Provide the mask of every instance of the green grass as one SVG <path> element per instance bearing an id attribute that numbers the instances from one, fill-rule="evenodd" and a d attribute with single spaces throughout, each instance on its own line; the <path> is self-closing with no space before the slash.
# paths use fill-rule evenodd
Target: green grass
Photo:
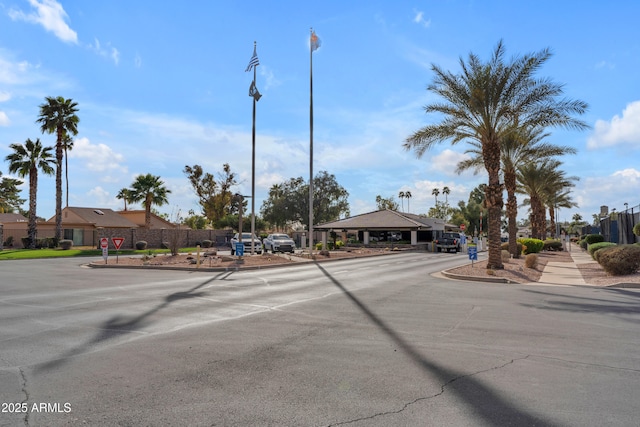
<path id="1" fill-rule="evenodd" d="M 73 257 L 94 256 L 102 256 L 102 249 L 75 249 L 63 250 L 58 248 L 56 249 L 5 249 L 0 252 L 0 261 L 5 260 L 32 259 Z M 153 249 L 151 250 L 122 250 L 118 251 L 118 255 L 139 255 L 164 254 L 169 253 L 169 250 L 163 249 Z M 179 252 L 196 253 L 196 248 L 182 248 Z M 117 251 L 109 249 L 109 256 L 115 256 Z"/>

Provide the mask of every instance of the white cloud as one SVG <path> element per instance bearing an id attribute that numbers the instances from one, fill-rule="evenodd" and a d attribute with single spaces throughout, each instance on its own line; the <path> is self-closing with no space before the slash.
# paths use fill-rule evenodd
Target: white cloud
<path id="1" fill-rule="evenodd" d="M 11 95 L 7 92 L 4 92 L 0 91 L 0 102 L 5 102 L 11 99 Z"/>
<path id="2" fill-rule="evenodd" d="M 615 115 L 610 121 L 600 120 L 596 120 L 594 132 L 589 138 L 587 143 L 587 147 L 593 149 L 613 146 L 626 143 L 632 144 L 636 144 L 640 143 L 640 101 L 634 101 L 626 106 L 621 116 Z"/>
<path id="3" fill-rule="evenodd" d="M 120 58 L 120 53 L 117 48 L 113 47 L 109 42 L 103 47 L 99 40 L 96 38 L 94 38 L 94 44 L 88 44 L 89 49 L 93 50 L 97 54 L 105 58 L 110 58 L 118 66 Z"/>
<path id="4" fill-rule="evenodd" d="M 9 16 L 14 20 L 21 20 L 32 23 L 39 24 L 47 30 L 53 33 L 57 37 L 64 42 L 77 43 L 77 33 L 70 28 L 66 22 L 68 16 L 61 5 L 54 0 L 43 0 L 40 2 L 37 0 L 28 0 L 32 7 L 36 9 L 33 13 L 26 13 L 20 10 L 12 9 L 9 10 Z"/>
<path id="5" fill-rule="evenodd" d="M 92 172 L 103 173 L 110 171 L 119 171 L 123 173 L 127 173 L 127 168 L 123 166 L 124 156 L 115 152 L 105 144 L 92 144 L 87 137 L 75 139 L 73 149 L 68 154 L 70 158 L 75 158 L 83 160 L 83 165 Z"/>
<path id="6" fill-rule="evenodd" d="M 430 158 L 428 162 L 430 169 L 451 176 L 457 176 L 455 171 L 459 162 L 469 158 L 468 154 L 456 152 L 450 149 L 445 149 L 440 153 Z"/>
<path id="7" fill-rule="evenodd" d="M 8 126 L 10 125 L 10 121 L 6 113 L 2 111 L 0 111 L 0 126 Z"/>
<path id="8" fill-rule="evenodd" d="M 431 21 L 429 18 L 428 20 L 424 18 L 424 13 L 421 11 L 414 11 L 415 15 L 413 21 L 414 22 L 423 26 L 426 28 L 430 27 L 431 23 Z"/>

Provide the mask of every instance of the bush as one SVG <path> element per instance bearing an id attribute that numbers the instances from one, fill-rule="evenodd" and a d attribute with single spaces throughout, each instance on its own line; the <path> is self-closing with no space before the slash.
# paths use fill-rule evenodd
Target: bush
<path id="1" fill-rule="evenodd" d="M 635 224 L 633 228 L 633 234 L 637 236 L 640 236 L 640 222 L 636 224 Z"/>
<path id="2" fill-rule="evenodd" d="M 11 247 L 13 247 L 14 237 L 12 236 L 8 236 L 8 237 L 4 243 L 4 246 Z"/>
<path id="3" fill-rule="evenodd" d="M 544 241 L 543 250 L 550 251 L 562 251 L 564 250 L 562 242 L 560 240 L 552 239 L 548 239 Z"/>
<path id="4" fill-rule="evenodd" d="M 599 234 L 587 234 L 589 235 L 585 235 L 583 240 L 588 244 L 590 245 L 595 243 L 604 242 L 604 236 Z"/>
<path id="5" fill-rule="evenodd" d="M 537 267 L 538 263 L 538 255 L 534 253 L 531 253 L 525 256 L 525 267 L 534 269 Z"/>
<path id="6" fill-rule="evenodd" d="M 607 273 L 616 276 L 636 273 L 640 268 L 640 245 L 617 245 L 604 248 L 597 251 L 597 257 L 600 264 Z"/>
<path id="7" fill-rule="evenodd" d="M 71 240 L 61 240 L 60 242 L 60 246 L 62 249 L 63 250 L 70 250 L 73 246 L 73 241 Z"/>
<path id="8" fill-rule="evenodd" d="M 594 243 L 588 246 L 588 252 L 594 260 L 597 260 L 596 256 L 596 252 L 603 248 L 612 246 L 616 246 L 616 244 L 615 243 L 607 242 L 597 242 L 599 243 Z"/>
<path id="9" fill-rule="evenodd" d="M 139 250 L 145 250 L 147 247 L 147 242 L 145 241 L 137 241 L 135 244 L 136 249 Z"/>
<path id="10" fill-rule="evenodd" d="M 213 243 L 211 240 L 206 239 L 202 241 L 202 247 L 205 248 L 211 248 Z"/>
<path id="11" fill-rule="evenodd" d="M 519 241 L 523 247 L 523 251 L 524 255 L 541 252 L 544 246 L 544 242 L 540 239 L 528 238 L 523 239 L 519 239 Z"/>
<path id="12" fill-rule="evenodd" d="M 501 250 L 505 250 L 508 251 L 509 249 L 509 243 L 507 242 L 501 244 Z M 517 242 L 517 248 L 518 254 L 522 253 L 523 249 L 522 244 L 523 243 Z"/>
<path id="13" fill-rule="evenodd" d="M 20 239 L 22 240 L 21 241 L 24 249 L 25 248 L 26 249 L 30 247 L 30 245 L 31 239 L 28 237 L 24 237 Z"/>
<path id="14" fill-rule="evenodd" d="M 503 249 L 502 251 L 501 249 L 501 258 L 503 263 L 509 262 L 510 258 L 511 260 L 511 255 L 508 251 Z"/>
<path id="15" fill-rule="evenodd" d="M 588 244 L 586 241 L 586 240 L 583 239 L 579 241 L 578 244 L 583 250 L 587 250 Z"/>

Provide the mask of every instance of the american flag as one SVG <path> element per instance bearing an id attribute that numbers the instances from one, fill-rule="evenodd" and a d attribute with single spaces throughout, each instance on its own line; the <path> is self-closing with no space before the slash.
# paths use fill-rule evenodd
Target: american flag
<path id="1" fill-rule="evenodd" d="M 245 72 L 249 72 L 250 71 L 255 67 L 259 65 L 259 60 L 257 55 L 255 43 L 254 45 L 254 49 L 253 54 L 247 67 L 245 71 Z"/>
<path id="2" fill-rule="evenodd" d="M 313 30 L 310 39 L 310 44 L 311 50 L 312 52 L 316 50 L 321 46 L 321 42 L 317 35 L 316 34 Z"/>

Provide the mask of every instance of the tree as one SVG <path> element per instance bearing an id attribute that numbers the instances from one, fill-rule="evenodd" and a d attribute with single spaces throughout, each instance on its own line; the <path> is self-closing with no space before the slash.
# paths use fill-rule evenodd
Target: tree
<path id="1" fill-rule="evenodd" d="M 40 105 L 40 113 L 36 122 L 41 124 L 41 129 L 42 133 L 56 134 L 55 156 L 56 162 L 56 224 L 55 235 L 56 239 L 60 239 L 62 232 L 62 166 L 63 152 L 65 144 L 65 136 L 78 134 L 77 126 L 79 122 L 79 119 L 75 112 L 78 112 L 77 105 L 72 99 L 66 99 L 59 96 L 57 97 L 45 97 L 45 103 Z"/>
<path id="2" fill-rule="evenodd" d="M 386 209 L 396 211 L 398 210 L 399 206 L 395 201 L 393 197 L 387 198 L 383 198 L 382 196 L 378 195 L 376 197 L 376 202 L 377 208 L 378 210 L 382 210 Z"/>
<path id="3" fill-rule="evenodd" d="M 200 165 L 186 166 L 183 171 L 187 176 L 197 196 L 205 217 L 216 226 L 219 226 L 218 222 L 227 215 L 237 213 L 233 208 L 238 205 L 233 202 L 232 186 L 237 185 L 236 177 L 235 173 L 231 172 L 230 165 L 226 162 L 223 166 L 223 172 L 218 174 L 218 179 L 212 174 L 207 172 L 205 173 Z"/>
<path id="4" fill-rule="evenodd" d="M 20 189 L 17 187 L 22 184 L 21 180 L 5 177 L 0 182 L 0 213 L 11 213 L 15 211 L 19 211 L 20 206 L 27 200 L 20 198 Z M 3 175 L 0 171 L 0 177 Z"/>
<path id="5" fill-rule="evenodd" d="M 405 197 L 407 200 L 408 205 L 407 210 L 407 212 L 410 212 L 410 204 L 409 206 L 410 199 L 412 196 L 412 195 L 411 191 L 406 191 L 405 193 Z"/>
<path id="6" fill-rule="evenodd" d="M 445 186 L 442 190 L 442 192 L 445 196 L 445 204 L 449 205 L 448 204 L 448 196 L 450 193 L 450 188 L 447 186 Z"/>
<path id="7" fill-rule="evenodd" d="M 435 188 L 432 191 L 432 195 L 436 196 L 435 197 L 435 203 L 436 207 L 438 205 L 438 201 L 437 198 L 440 193 L 439 189 Z"/>
<path id="8" fill-rule="evenodd" d="M 159 176 L 155 176 L 151 174 L 147 174 L 145 175 L 139 175 L 132 184 L 130 196 L 131 196 L 130 202 L 142 202 L 145 209 L 145 228 L 151 228 L 151 209 L 152 205 L 161 206 L 168 203 L 167 195 L 172 192 L 164 186 L 164 183 Z"/>
<path id="9" fill-rule="evenodd" d="M 432 69 L 436 76 L 433 83 L 427 89 L 445 100 L 425 107 L 426 113 L 441 113 L 444 117 L 441 122 L 423 127 L 407 138 L 404 145 L 406 149 L 413 149 L 419 158 L 435 144 L 446 141 L 456 144 L 462 141 L 476 141 L 481 148 L 483 164 L 488 176 L 485 199 L 488 216 L 488 238 L 489 254 L 487 267 L 491 269 L 502 269 L 501 248 L 501 219 L 503 203 L 503 186 L 500 179 L 501 153 L 500 141 L 518 128 L 559 126 L 577 129 L 587 128 L 587 124 L 570 117 L 574 114 L 581 114 L 588 108 L 585 102 L 556 98 L 562 94 L 562 86 L 547 79 L 534 78 L 534 75 L 551 56 L 549 49 L 513 58 L 509 63 L 504 60 L 505 48 L 500 40 L 489 62 L 484 63 L 473 53 L 469 54 L 467 63 L 460 58 L 461 74 L 452 74 L 433 64 Z"/>
<path id="10" fill-rule="evenodd" d="M 402 210 L 404 213 L 404 208 L 403 203 L 404 199 L 406 196 L 405 197 L 405 193 L 404 191 L 400 191 L 398 196 L 401 200 L 402 204 Z"/>
<path id="11" fill-rule="evenodd" d="M 66 207 L 70 206 L 69 205 L 69 191 L 68 168 L 68 151 L 72 149 L 74 144 L 73 139 L 65 133 L 63 140 L 64 155 L 65 163 L 65 174 L 66 190 L 65 194 L 66 198 Z"/>
<path id="12" fill-rule="evenodd" d="M 284 224 L 294 222 L 298 222 L 304 225 L 309 229 L 309 185 L 301 176 L 282 183 L 280 189 L 269 194 L 269 198 L 264 201 L 261 207 L 261 212 L 264 219 L 274 224 Z M 321 170 L 314 178 L 313 185 L 314 200 L 313 211 L 314 221 L 319 224 L 335 220 L 344 215 L 349 216 L 348 193 L 343 187 L 339 185 L 334 175 Z"/>
<path id="13" fill-rule="evenodd" d="M 127 188 L 122 188 L 115 197 L 119 200 L 123 200 L 124 202 L 124 211 L 127 211 L 127 203 L 131 203 L 131 189 Z"/>
<path id="14" fill-rule="evenodd" d="M 39 139 L 34 142 L 28 138 L 24 144 L 12 144 L 8 147 L 14 151 L 4 159 L 9 162 L 9 173 L 16 173 L 21 177 L 29 176 L 29 203 L 28 230 L 29 248 L 34 249 L 36 244 L 37 228 L 37 213 L 36 215 L 37 201 L 38 171 L 40 170 L 47 175 L 52 175 L 54 172 L 54 160 L 51 153 L 52 147 L 43 147 Z"/>
<path id="15" fill-rule="evenodd" d="M 508 221 L 507 228 L 509 239 L 509 251 L 515 259 L 520 257 L 520 252 L 517 245 L 517 178 L 517 169 L 520 165 L 540 159 L 567 154 L 573 154 L 577 151 L 571 147 L 559 146 L 543 142 L 548 135 L 542 128 L 538 128 L 518 129 L 507 135 L 500 141 L 501 147 L 501 165 L 505 189 L 507 193 L 506 213 Z M 479 172 L 483 166 L 482 147 L 475 141 L 470 142 L 471 148 L 465 152 L 473 157 L 458 163 L 456 172 L 460 173 L 464 170 L 473 168 L 475 173 Z"/>

